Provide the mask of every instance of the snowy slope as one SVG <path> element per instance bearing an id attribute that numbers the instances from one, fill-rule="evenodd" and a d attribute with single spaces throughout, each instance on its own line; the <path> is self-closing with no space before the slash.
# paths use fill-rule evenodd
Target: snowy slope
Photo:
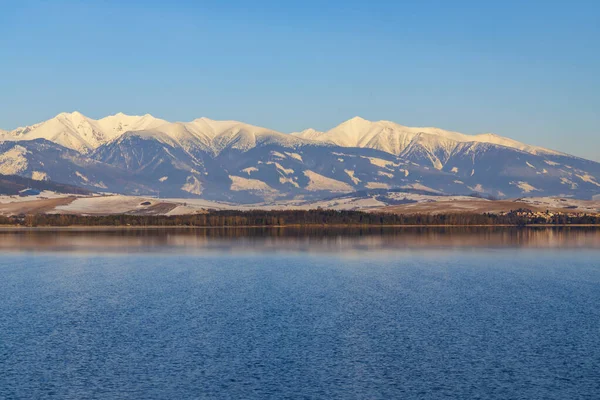
<path id="1" fill-rule="evenodd" d="M 128 116 L 121 113 L 98 120 L 87 117 L 78 112 L 62 113 L 53 118 L 43 122 L 29 126 L 18 128 L 2 136 L 6 140 L 26 140 L 45 139 L 71 149 L 86 153 L 130 130 L 138 130 L 156 127 L 167 122 L 148 115 L 142 116 Z"/>
<path id="2" fill-rule="evenodd" d="M 199 150 L 212 154 L 217 155 L 226 149 L 235 149 L 241 151 L 246 151 L 260 144 L 272 144 L 290 148 L 306 143 L 306 140 L 264 128 L 235 121 L 217 121 L 206 118 L 200 118 L 187 123 L 178 122 L 162 125 L 154 130 L 165 134 L 174 140 L 183 148 L 191 152 Z"/>
<path id="3" fill-rule="evenodd" d="M 326 132 L 320 132 L 310 129 L 297 133 L 291 133 L 295 136 L 320 141 L 333 143 L 345 147 L 362 147 L 371 148 L 399 155 L 406 150 L 414 140 L 422 141 L 424 136 L 428 137 L 429 147 L 437 147 L 436 141 L 443 142 L 438 145 L 448 147 L 448 143 L 453 143 L 455 147 L 458 143 L 471 142 L 488 143 L 528 152 L 532 154 L 547 154 L 558 155 L 562 153 L 540 147 L 527 145 L 514 140 L 489 133 L 477 135 L 468 135 L 431 127 L 408 127 L 389 121 L 382 121 L 372 122 L 359 117 L 355 117 Z"/>
<path id="4" fill-rule="evenodd" d="M 423 152 L 423 149 L 411 150 L 406 149 L 423 147 L 432 161 L 432 165 L 439 169 L 438 161 L 444 163 L 436 154 L 449 153 L 461 143 L 471 142 L 496 144 L 534 154 L 547 155 L 564 155 L 557 152 L 539 147 L 524 144 L 511 139 L 492 134 L 470 135 L 434 128 L 422 128 L 408 127 L 389 121 L 372 122 L 359 117 L 353 118 L 326 132 L 321 132 L 311 129 L 288 135 L 269 129 L 255 126 L 236 121 L 217 121 L 206 118 L 201 118 L 188 122 L 169 122 L 154 117 L 148 114 L 141 116 L 131 116 L 120 113 L 97 120 L 85 116 L 78 112 L 60 114 L 53 118 L 37 124 L 16 129 L 10 132 L 0 132 L 0 138 L 7 140 L 22 140 L 45 139 L 82 153 L 88 153 L 102 145 L 118 138 L 127 132 L 136 131 L 153 131 L 163 133 L 158 138 L 170 137 L 169 144 L 176 143 L 187 151 L 201 151 L 216 155 L 228 148 L 246 151 L 260 143 L 270 143 L 290 147 L 305 144 L 307 140 L 347 147 L 371 148 L 396 155 L 414 151 Z"/>
<path id="5" fill-rule="evenodd" d="M 149 116 L 129 116 L 121 113 L 97 120 L 76 113 L 60 114 L 51 120 L 2 134 L 5 140 L 0 143 L 0 173 L 19 175 L 34 179 L 49 179 L 99 190 L 129 194 L 149 194 L 176 197 L 200 197 L 204 199 L 245 203 L 269 200 L 322 199 L 337 193 L 379 189 L 395 189 L 410 188 L 445 194 L 469 194 L 475 192 L 502 198 L 526 196 L 567 196 L 591 198 L 600 194 L 600 163 L 590 161 L 489 134 L 471 136 L 435 128 L 410 128 L 388 121 L 373 122 L 356 117 L 327 132 L 308 130 L 291 135 L 236 121 L 218 121 L 202 118 L 187 122 L 170 122 Z"/>

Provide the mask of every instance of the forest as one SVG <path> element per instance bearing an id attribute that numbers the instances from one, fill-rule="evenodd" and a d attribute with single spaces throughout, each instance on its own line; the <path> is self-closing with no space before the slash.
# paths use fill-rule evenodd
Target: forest
<path id="1" fill-rule="evenodd" d="M 481 226 L 507 225 L 514 226 L 537 225 L 600 225 L 600 215 L 582 215 L 564 214 L 541 216 L 520 212 L 513 212 L 505 214 L 471 214 L 467 213 L 453 214 L 409 214 L 374 213 L 354 211 L 319 210 L 251 211 L 237 211 L 233 210 L 213 211 L 203 214 L 174 216 L 154 215 L 81 215 L 45 214 L 10 216 L 0 216 L 0 225 L 8 226 L 38 227 L 51 226 L 58 227 L 83 226 L 184 227 L 238 227 L 261 226 L 324 226 L 328 225 L 349 226 Z"/>

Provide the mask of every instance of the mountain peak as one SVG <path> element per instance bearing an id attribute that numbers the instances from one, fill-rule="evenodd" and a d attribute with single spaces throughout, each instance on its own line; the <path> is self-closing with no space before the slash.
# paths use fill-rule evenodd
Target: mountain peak
<path id="1" fill-rule="evenodd" d="M 348 123 L 371 123 L 372 121 L 367 120 L 359 116 L 356 116 L 346 121 Z"/>
<path id="2" fill-rule="evenodd" d="M 61 117 L 65 117 L 70 118 L 76 117 L 78 118 L 85 117 L 84 115 L 77 111 L 72 111 L 74 112 L 63 112 L 58 114 L 55 118 Z"/>
<path id="3" fill-rule="evenodd" d="M 239 135 L 271 135 L 280 133 L 273 130 L 232 120 L 215 120 L 205 117 L 198 118 L 189 123 L 183 122 L 176 124 L 154 117 L 150 114 L 138 115 L 128 115 L 122 112 L 96 120 L 85 116 L 78 111 L 60 113 L 56 117 L 44 122 L 10 131 L 8 135 L 22 139 L 46 138 L 56 140 L 59 144 L 81 151 L 87 152 L 129 131 L 150 130 L 161 127 L 161 130 L 169 131 L 168 125 L 184 125 L 186 129 L 209 143 L 219 135 L 226 134 L 232 137 Z M 371 121 L 356 115 L 325 133 L 311 129 L 290 134 L 291 136 L 314 141 L 326 142 L 345 147 L 364 147 L 387 152 L 398 156 L 420 132 L 430 135 L 431 148 L 440 146 L 447 150 L 458 143 L 471 142 L 489 143 L 516 149 L 534 154 L 562 154 L 535 146 L 530 146 L 508 138 L 489 133 L 477 135 L 468 135 L 436 128 L 407 127 L 390 121 Z M 182 128 L 178 128 L 170 132 L 176 136 L 175 131 Z"/>

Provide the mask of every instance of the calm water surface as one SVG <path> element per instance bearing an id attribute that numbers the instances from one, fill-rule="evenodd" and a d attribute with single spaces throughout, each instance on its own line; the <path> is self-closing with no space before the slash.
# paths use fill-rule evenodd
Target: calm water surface
<path id="1" fill-rule="evenodd" d="M 432 230 L 380 232 L 259 232 L 239 234 L 213 231 L 75 232 L 0 232 L 0 399 L 193 399 L 199 398 L 490 399 L 600 399 L 600 234 L 593 230 Z"/>

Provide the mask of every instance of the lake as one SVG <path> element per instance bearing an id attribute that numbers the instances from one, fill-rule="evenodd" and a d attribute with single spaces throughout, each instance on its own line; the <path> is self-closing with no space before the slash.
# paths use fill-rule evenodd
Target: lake
<path id="1" fill-rule="evenodd" d="M 306 229 L 156 229 L 0 230 L 0 399 L 58 398 L 63 399 L 332 398 L 355 399 L 597 399 L 600 395 L 600 230 L 571 228 L 557 229 L 476 228 L 336 229 L 316 228 Z"/>

